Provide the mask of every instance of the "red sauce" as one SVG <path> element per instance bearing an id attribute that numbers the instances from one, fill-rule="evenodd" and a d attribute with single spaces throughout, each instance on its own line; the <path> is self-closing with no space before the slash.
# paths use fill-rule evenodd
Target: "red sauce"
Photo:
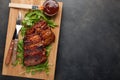
<path id="1" fill-rule="evenodd" d="M 46 0 L 43 5 L 44 7 L 44 9 L 43 10 L 46 15 L 50 16 L 54 16 L 56 13 L 57 15 L 57 13 L 59 9 L 59 4 L 54 0 Z"/>

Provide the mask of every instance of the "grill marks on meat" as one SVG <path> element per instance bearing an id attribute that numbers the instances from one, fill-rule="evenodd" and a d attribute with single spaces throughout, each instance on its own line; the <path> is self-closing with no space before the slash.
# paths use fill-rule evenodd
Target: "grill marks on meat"
<path id="1" fill-rule="evenodd" d="M 37 47 L 33 49 L 27 49 L 23 52 L 25 53 L 24 56 L 25 57 L 29 56 L 33 56 L 40 53 L 41 54 L 45 55 L 46 50 L 44 48 L 40 47 Z"/>
<path id="2" fill-rule="evenodd" d="M 45 55 L 37 54 L 38 55 L 31 56 L 27 56 L 24 60 L 24 64 L 27 66 L 32 66 L 37 65 L 46 61 L 47 57 Z"/>
<path id="3" fill-rule="evenodd" d="M 26 35 L 23 40 L 24 42 L 24 65 L 27 66 L 33 66 L 44 62 L 48 59 L 47 58 L 45 54 L 46 50 L 45 51 L 45 47 L 53 42 L 54 42 L 55 38 L 55 36 L 51 29 L 47 24 L 46 22 L 42 20 L 43 21 L 40 21 L 33 26 L 33 27 L 28 30 L 27 29 Z"/>
<path id="4" fill-rule="evenodd" d="M 55 37 L 54 33 L 49 29 L 47 29 L 42 31 L 41 32 L 41 36 L 43 40 L 44 41 L 42 41 L 44 46 L 46 46 L 50 44 L 54 41 Z"/>

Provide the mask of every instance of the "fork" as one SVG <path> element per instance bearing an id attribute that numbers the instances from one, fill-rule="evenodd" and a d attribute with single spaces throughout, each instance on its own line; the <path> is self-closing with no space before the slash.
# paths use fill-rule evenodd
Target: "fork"
<path id="1" fill-rule="evenodd" d="M 18 35 L 20 31 L 20 30 L 22 27 L 22 15 L 20 11 L 19 10 L 18 15 L 16 22 L 16 28 L 15 26 L 16 31 L 15 35 L 14 44 L 12 58 L 12 64 L 15 65 L 16 63 L 17 50 L 18 39 Z"/>

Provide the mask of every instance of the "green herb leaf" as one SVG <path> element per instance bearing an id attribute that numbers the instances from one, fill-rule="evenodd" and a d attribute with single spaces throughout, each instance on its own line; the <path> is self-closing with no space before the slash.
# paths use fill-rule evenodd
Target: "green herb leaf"
<path id="1" fill-rule="evenodd" d="M 20 62 L 17 60 L 14 62 L 15 63 L 11 65 L 15 66 Z"/>
<path id="2" fill-rule="evenodd" d="M 39 10 L 33 10 L 35 11 L 31 11 L 26 14 L 24 20 L 22 21 L 23 25 L 28 26 L 26 27 L 31 27 L 32 26 L 37 22 L 40 20 L 45 20 L 48 24 L 49 26 L 53 28 L 56 27 L 56 23 L 55 25 L 54 21 L 48 19 L 43 13 L 43 11 Z"/>
<path id="3" fill-rule="evenodd" d="M 53 20 L 47 20 L 48 25 L 53 28 L 55 28 L 57 26 L 54 22 Z"/>
<path id="4" fill-rule="evenodd" d="M 20 58 L 20 62 L 19 63 L 23 65 L 23 57 L 24 59 L 23 52 L 24 54 L 23 45 L 23 40 L 19 40 L 18 43 L 17 47 L 18 45 L 17 53 L 18 51 L 17 58 L 18 62 L 19 60 Z"/>
<path id="5" fill-rule="evenodd" d="M 35 71 L 32 71 L 31 74 L 34 75 L 35 73 Z"/>
<path id="6" fill-rule="evenodd" d="M 48 57 L 52 47 L 50 46 L 52 45 L 48 45 L 46 48 L 46 56 Z"/>

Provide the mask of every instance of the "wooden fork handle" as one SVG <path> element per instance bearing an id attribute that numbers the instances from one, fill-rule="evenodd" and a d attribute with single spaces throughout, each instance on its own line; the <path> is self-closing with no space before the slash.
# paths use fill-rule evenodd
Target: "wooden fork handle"
<path id="1" fill-rule="evenodd" d="M 10 44 L 10 46 L 5 60 L 5 64 L 8 65 L 9 65 L 9 64 L 11 60 L 13 49 L 14 44 L 14 40 L 12 40 Z"/>

